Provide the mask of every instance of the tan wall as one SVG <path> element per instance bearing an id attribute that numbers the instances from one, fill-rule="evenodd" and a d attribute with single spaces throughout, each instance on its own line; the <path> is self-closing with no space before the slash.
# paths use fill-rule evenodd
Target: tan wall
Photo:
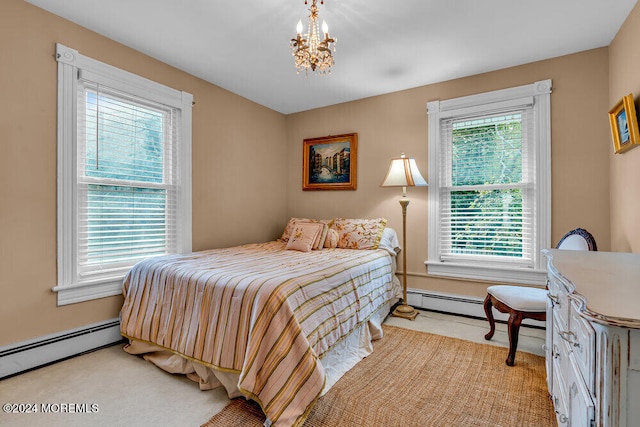
<path id="1" fill-rule="evenodd" d="M 56 41 L 77 50 L 82 54 L 193 94 L 196 103 L 193 113 L 193 250 L 274 239 L 286 220 L 286 173 L 278 166 L 286 156 L 286 129 L 284 116 L 180 71 L 19 0 L 1 0 L 0 5 L 0 114 L 0 331 L 0 346 L 117 317 L 122 301 L 122 297 L 113 297 L 56 308 L 56 295 L 49 290 L 56 285 L 56 110 L 57 66 L 54 55 Z"/>
<path id="2" fill-rule="evenodd" d="M 640 222 L 638 218 L 640 211 L 640 148 L 636 148 L 621 154 L 614 154 L 610 135 L 603 143 L 608 144 L 610 165 L 611 244 L 612 250 L 622 252 L 640 252 Z M 637 112 L 640 93 L 640 76 L 638 72 L 640 68 L 640 48 L 638 42 L 640 38 L 640 5 L 636 5 L 626 20 L 609 48 L 609 107 L 613 106 L 624 96 L 631 92 L 634 96 Z"/>
<path id="3" fill-rule="evenodd" d="M 610 246 L 609 223 L 609 146 L 604 142 L 608 137 L 608 124 L 603 111 L 608 111 L 608 58 L 607 47 L 581 53 L 460 79 L 287 116 L 288 142 L 288 212 L 291 216 L 332 217 L 387 217 L 390 226 L 401 232 L 400 189 L 379 187 L 391 159 L 403 153 L 414 158 L 426 179 L 428 170 L 427 123 L 426 102 L 437 99 L 441 100 L 527 84 L 549 78 L 553 80 L 553 93 L 551 97 L 552 131 L 552 239 L 554 246 L 566 231 L 579 226 L 587 229 L 593 233 L 600 248 L 606 251 Z M 358 159 L 358 187 L 356 191 L 305 192 L 301 190 L 302 139 L 357 131 L 359 136 Z M 427 188 L 411 188 L 408 195 L 411 200 L 407 213 L 408 243 L 408 287 L 484 297 L 487 284 L 426 277 L 427 241 Z"/>

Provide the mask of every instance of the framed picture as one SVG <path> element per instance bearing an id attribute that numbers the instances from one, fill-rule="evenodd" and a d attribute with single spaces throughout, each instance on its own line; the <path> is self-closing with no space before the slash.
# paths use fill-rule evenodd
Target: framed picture
<path id="1" fill-rule="evenodd" d="M 341 135 L 304 139 L 303 154 L 303 190 L 356 190 L 357 140 L 357 133 L 350 133 Z"/>
<path id="2" fill-rule="evenodd" d="M 629 94 L 621 99 L 609 112 L 609 118 L 615 153 L 622 153 L 640 144 L 640 139 L 633 95 Z"/>

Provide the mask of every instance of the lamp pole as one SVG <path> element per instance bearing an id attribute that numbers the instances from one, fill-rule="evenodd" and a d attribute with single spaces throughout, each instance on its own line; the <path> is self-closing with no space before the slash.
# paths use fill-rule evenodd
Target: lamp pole
<path id="1" fill-rule="evenodd" d="M 418 313 L 415 309 L 407 304 L 407 276 L 406 253 L 407 248 L 406 237 L 406 217 L 407 207 L 409 203 L 409 199 L 406 196 L 406 189 L 402 197 L 399 202 L 402 208 L 402 225 L 403 247 L 403 274 L 402 272 L 403 280 L 403 301 L 401 305 L 397 306 L 393 312 L 393 316 L 405 318 L 412 320 L 414 320 Z"/>

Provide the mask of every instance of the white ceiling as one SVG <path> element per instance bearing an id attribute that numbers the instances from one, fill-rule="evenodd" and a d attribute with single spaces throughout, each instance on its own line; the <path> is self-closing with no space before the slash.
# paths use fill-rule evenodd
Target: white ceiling
<path id="1" fill-rule="evenodd" d="M 25 0 L 31 3 L 189 73 L 274 110 L 287 114 L 443 81 L 609 45 L 637 0 L 326 0 L 319 8 L 320 18 L 327 21 L 331 35 L 337 39 L 333 72 L 326 76 L 296 74 L 289 45 L 299 18 L 305 25 L 309 6 L 301 0 Z"/>

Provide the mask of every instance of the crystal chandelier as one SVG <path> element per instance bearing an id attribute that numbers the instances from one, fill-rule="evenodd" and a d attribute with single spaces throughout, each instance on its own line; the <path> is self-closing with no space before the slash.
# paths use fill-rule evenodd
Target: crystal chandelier
<path id="1" fill-rule="evenodd" d="M 309 69 L 316 71 L 320 74 L 329 74 L 334 63 L 334 61 L 331 50 L 335 51 L 335 40 L 329 36 L 327 23 L 323 20 L 322 29 L 325 38 L 321 37 L 318 25 L 318 15 L 317 0 L 312 0 L 308 22 L 307 32 L 303 39 L 302 32 L 303 28 L 301 20 L 297 23 L 297 35 L 295 39 L 292 39 L 290 44 L 295 61 L 295 64 L 298 74 L 303 70 L 308 77 Z M 321 0 L 321 4 L 324 4 L 324 0 Z"/>

